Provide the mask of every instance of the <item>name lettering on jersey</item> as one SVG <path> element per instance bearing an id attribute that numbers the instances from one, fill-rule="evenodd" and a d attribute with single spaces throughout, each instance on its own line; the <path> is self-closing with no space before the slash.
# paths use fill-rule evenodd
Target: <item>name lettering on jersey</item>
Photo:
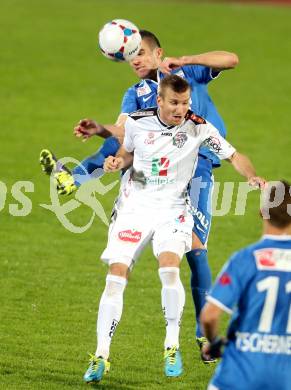
<path id="1" fill-rule="evenodd" d="M 118 233 L 118 238 L 123 241 L 134 243 L 136 243 L 140 241 L 141 239 L 142 233 L 138 231 L 129 230 L 125 230 Z"/>
<path id="2" fill-rule="evenodd" d="M 155 135 L 154 132 L 149 132 L 146 139 L 144 141 L 145 144 L 148 145 L 153 145 L 155 141 L 154 139 Z"/>
<path id="3" fill-rule="evenodd" d="M 203 145 L 209 147 L 209 149 L 213 150 L 215 153 L 219 153 L 222 149 L 221 144 L 218 138 L 211 136 L 210 137 L 206 139 L 203 143 Z"/>
<path id="4" fill-rule="evenodd" d="M 174 134 L 171 132 L 162 132 L 161 135 L 164 136 L 171 136 Z"/>
<path id="5" fill-rule="evenodd" d="M 187 133 L 183 132 L 178 132 L 173 138 L 173 145 L 177 147 L 178 148 L 182 148 L 186 142 L 188 138 Z"/>
<path id="6" fill-rule="evenodd" d="M 243 352 L 259 353 L 272 354 L 278 354 L 291 355 L 291 336 L 280 335 L 272 334 L 248 333 L 249 332 L 236 332 L 236 349 Z"/>
<path id="7" fill-rule="evenodd" d="M 291 272 L 291 249 L 287 250 L 276 248 L 263 248 L 265 249 L 256 250 L 254 253 L 257 268 L 260 270 L 273 270 L 287 272 Z"/>
<path id="8" fill-rule="evenodd" d="M 148 84 L 144 81 L 143 85 L 137 88 L 136 92 L 138 97 L 140 97 L 148 94 L 152 92 L 152 91 Z"/>

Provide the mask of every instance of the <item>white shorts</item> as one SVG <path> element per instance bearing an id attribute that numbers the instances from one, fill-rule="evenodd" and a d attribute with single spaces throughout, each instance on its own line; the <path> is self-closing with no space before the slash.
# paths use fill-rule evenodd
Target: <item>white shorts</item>
<path id="1" fill-rule="evenodd" d="M 109 264 L 118 263 L 122 263 L 131 268 L 146 245 L 152 241 L 154 255 L 157 257 L 164 251 L 176 253 L 181 259 L 186 252 L 191 251 L 193 220 L 192 216 L 188 211 L 177 209 L 172 210 L 160 212 L 157 210 L 149 212 L 147 214 L 128 212 L 118 212 L 116 218 L 109 227 L 108 240 L 107 246 L 101 256 L 101 260 Z"/>

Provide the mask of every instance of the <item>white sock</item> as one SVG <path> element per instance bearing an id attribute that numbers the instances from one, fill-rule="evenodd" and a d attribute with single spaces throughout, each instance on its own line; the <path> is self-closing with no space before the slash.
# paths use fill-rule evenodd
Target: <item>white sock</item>
<path id="1" fill-rule="evenodd" d="M 95 355 L 97 356 L 101 356 L 106 359 L 108 359 L 110 346 L 112 337 L 120 320 L 122 312 L 123 306 L 123 294 L 127 281 L 124 277 L 117 276 L 113 275 L 107 275 L 106 280 L 106 285 L 100 301 L 97 322 L 97 347 Z"/>
<path id="2" fill-rule="evenodd" d="M 162 306 L 166 322 L 166 336 L 164 345 L 165 349 L 173 347 L 175 345 L 179 348 L 179 339 L 180 323 L 182 315 L 185 302 L 185 293 L 184 288 L 180 279 L 179 268 L 175 267 L 163 267 L 159 269 L 159 274 L 162 285 L 161 298 L 162 296 Z"/>

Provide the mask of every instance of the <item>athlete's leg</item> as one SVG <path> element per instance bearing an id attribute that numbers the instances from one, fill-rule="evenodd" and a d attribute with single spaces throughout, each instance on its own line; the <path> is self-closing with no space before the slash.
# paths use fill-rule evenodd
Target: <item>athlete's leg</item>
<path id="1" fill-rule="evenodd" d="M 123 295 L 127 282 L 128 266 L 120 263 L 115 263 L 109 266 L 109 272 L 106 278 L 106 285 L 100 300 L 97 322 L 97 347 L 95 355 L 108 359 L 110 346 L 112 337 L 121 318 L 123 307 Z"/>
<path id="2" fill-rule="evenodd" d="M 89 366 L 84 376 L 84 380 L 88 383 L 95 382 L 99 382 L 102 378 L 110 369 L 109 354 L 112 337 L 121 318 L 123 307 L 123 295 L 127 282 L 127 278 L 129 267 L 125 264 L 119 263 L 115 263 L 110 265 L 108 274 L 106 278 L 106 285 L 100 300 L 97 321 L 97 348 L 95 354 L 91 356 Z"/>
<path id="3" fill-rule="evenodd" d="M 72 174 L 74 179 L 75 185 L 78 186 L 89 180 L 102 176 L 104 172 L 103 169 L 104 160 L 109 156 L 115 156 L 120 146 L 118 139 L 114 137 L 110 137 L 105 140 L 103 144 L 97 152 L 83 160 L 83 161 L 72 170 Z"/>
<path id="4" fill-rule="evenodd" d="M 210 161 L 199 157 L 197 168 L 193 177 L 189 194 L 190 194 L 191 203 L 194 221 L 192 248 L 186 255 L 191 271 L 191 290 L 196 313 L 196 337 L 199 338 L 203 336 L 200 325 L 199 316 L 202 309 L 206 301 L 206 296 L 211 286 L 211 275 L 210 268 L 208 263 L 207 248 L 206 246 L 211 223 L 211 196 L 213 184 L 212 171 L 212 166 Z"/>
<path id="5" fill-rule="evenodd" d="M 63 164 L 56 157 L 49 149 L 43 149 L 40 154 L 40 163 L 43 171 L 49 175 L 53 174 L 56 187 L 59 194 L 68 195 L 74 192 L 82 184 L 92 179 L 97 178 L 103 175 L 103 165 L 105 158 L 111 155 L 115 155 L 120 146 L 119 141 L 114 137 L 109 137 L 104 142 L 100 149 L 93 155 L 85 159 L 71 171 Z"/>
<path id="6" fill-rule="evenodd" d="M 159 257 L 159 275 L 162 285 L 161 297 L 162 299 L 162 306 L 166 322 L 166 336 L 164 344 L 165 348 L 164 359 L 165 357 L 165 368 L 164 368 L 166 376 L 176 377 L 182 374 L 182 364 L 181 355 L 179 351 L 179 341 L 180 323 L 185 302 L 185 292 L 180 277 L 179 271 L 180 258 L 177 254 L 170 252 L 162 252 Z"/>

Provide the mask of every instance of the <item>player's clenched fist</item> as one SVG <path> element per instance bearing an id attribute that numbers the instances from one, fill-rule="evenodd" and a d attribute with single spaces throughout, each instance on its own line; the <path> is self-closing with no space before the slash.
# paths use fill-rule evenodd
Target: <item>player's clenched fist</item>
<path id="1" fill-rule="evenodd" d="M 102 131 L 103 127 L 99 124 L 92 120 L 88 119 L 82 119 L 74 129 L 74 135 L 79 138 L 83 138 L 85 140 L 89 138 L 94 135 L 98 134 Z"/>
<path id="2" fill-rule="evenodd" d="M 124 167 L 124 159 L 121 157 L 116 157 L 110 156 L 106 158 L 104 163 L 103 168 L 105 172 L 114 172 L 120 170 Z"/>

